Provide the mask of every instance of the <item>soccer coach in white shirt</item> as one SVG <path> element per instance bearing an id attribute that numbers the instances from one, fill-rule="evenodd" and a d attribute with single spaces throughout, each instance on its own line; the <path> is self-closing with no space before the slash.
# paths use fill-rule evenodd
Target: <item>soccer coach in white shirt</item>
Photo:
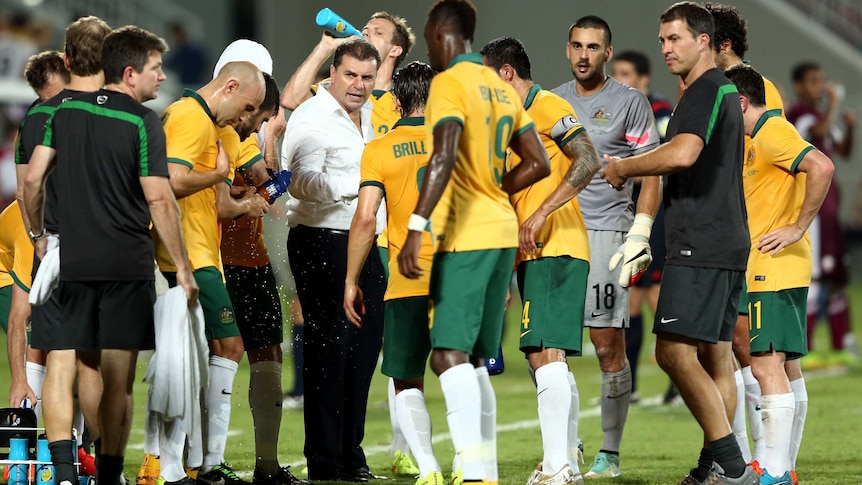
<path id="1" fill-rule="evenodd" d="M 362 448 L 368 392 L 382 342 L 384 277 L 381 261 L 376 250 L 370 253 L 359 278 L 365 306 L 362 329 L 355 328 L 348 322 L 342 307 L 347 255 L 348 232 L 356 207 L 360 181 L 360 159 L 366 143 L 374 138 L 369 97 L 372 92 L 380 60 L 377 50 L 367 41 L 358 39 L 343 44 L 336 50 L 330 72 L 331 84 L 322 83 L 317 95 L 300 105 L 289 119 L 282 152 L 282 166 L 294 174 L 288 190 L 293 198 L 288 204 L 288 220 L 291 227 L 287 243 L 288 255 L 305 321 L 305 455 L 308 461 L 309 479 L 364 482 L 371 478 Z M 382 212 L 377 217 L 377 234 L 385 222 Z"/>

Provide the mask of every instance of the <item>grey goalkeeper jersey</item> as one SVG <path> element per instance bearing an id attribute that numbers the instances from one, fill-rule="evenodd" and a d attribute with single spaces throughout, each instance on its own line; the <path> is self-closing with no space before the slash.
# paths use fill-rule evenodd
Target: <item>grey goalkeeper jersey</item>
<path id="1" fill-rule="evenodd" d="M 575 80 L 565 83 L 552 90 L 571 104 L 579 120 L 586 129 L 602 161 L 602 171 L 608 163 L 602 158 L 604 154 L 624 158 L 658 147 L 660 141 L 651 107 L 646 97 L 637 90 L 608 77 L 601 90 L 592 96 L 580 96 L 576 94 Z M 617 191 L 599 177 L 600 170 L 577 197 L 587 229 L 628 232 L 632 223 L 634 215 L 632 196 L 633 179 L 628 179 L 623 191 Z"/>

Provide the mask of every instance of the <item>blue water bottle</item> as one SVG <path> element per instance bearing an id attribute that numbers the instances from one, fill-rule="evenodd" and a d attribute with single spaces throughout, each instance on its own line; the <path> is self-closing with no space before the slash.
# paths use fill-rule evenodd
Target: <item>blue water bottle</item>
<path id="1" fill-rule="evenodd" d="M 55 485 L 55 477 L 54 466 L 53 466 L 47 438 L 41 438 L 37 440 L 37 461 L 41 463 L 37 467 L 36 479 L 39 485 Z"/>
<path id="2" fill-rule="evenodd" d="M 343 38 L 353 36 L 362 37 L 362 33 L 345 20 L 340 16 L 328 8 L 323 8 L 317 13 L 316 20 L 317 25 L 327 30 L 332 35 L 337 38 Z"/>
<path id="3" fill-rule="evenodd" d="M 495 358 L 485 359 L 485 365 L 488 370 L 489 375 L 498 375 L 503 373 L 505 368 L 503 356 L 502 345 L 499 346 L 497 355 Z"/>
<path id="4" fill-rule="evenodd" d="M 21 461 L 26 463 L 18 464 L 11 464 L 9 468 L 9 472 L 8 485 L 27 485 L 27 477 L 29 454 L 28 446 L 29 440 L 25 438 L 17 437 L 12 437 L 9 441 L 9 461 Z"/>

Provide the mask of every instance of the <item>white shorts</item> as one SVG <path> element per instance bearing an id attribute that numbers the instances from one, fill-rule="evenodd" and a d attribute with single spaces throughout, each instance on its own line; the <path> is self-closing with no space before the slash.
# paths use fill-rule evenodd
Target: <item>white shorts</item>
<path id="1" fill-rule="evenodd" d="M 612 271 L 608 270 L 608 264 L 612 256 L 623 242 L 625 233 L 616 231 L 605 231 L 587 230 L 591 256 L 585 303 L 584 326 L 596 328 L 627 328 L 629 324 L 629 290 L 619 285 L 618 281 L 622 265 L 621 263 Z"/>

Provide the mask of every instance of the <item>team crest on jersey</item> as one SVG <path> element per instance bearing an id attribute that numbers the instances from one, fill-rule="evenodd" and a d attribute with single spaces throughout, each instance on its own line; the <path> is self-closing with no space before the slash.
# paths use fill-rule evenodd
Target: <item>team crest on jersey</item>
<path id="1" fill-rule="evenodd" d="M 756 157 L 756 153 L 754 148 L 753 146 L 749 148 L 746 158 L 745 163 L 745 165 L 753 165 L 755 161 Z"/>
<path id="2" fill-rule="evenodd" d="M 591 122 L 595 125 L 599 125 L 603 126 L 609 124 L 612 119 L 612 113 L 605 107 L 600 107 L 591 115 Z"/>
<path id="3" fill-rule="evenodd" d="M 223 307 L 220 311 L 219 316 L 221 323 L 226 324 L 234 323 L 235 319 L 234 314 L 231 308 L 227 307 Z"/>
<path id="4" fill-rule="evenodd" d="M 106 95 L 100 95 L 96 97 L 97 104 L 101 105 L 106 103 L 108 99 L 108 96 Z"/>

